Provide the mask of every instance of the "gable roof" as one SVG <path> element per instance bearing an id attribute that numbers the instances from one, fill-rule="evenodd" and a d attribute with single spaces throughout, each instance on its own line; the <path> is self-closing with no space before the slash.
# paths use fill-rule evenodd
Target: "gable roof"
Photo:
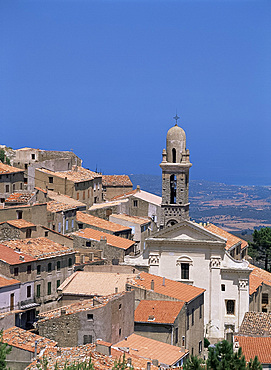
<path id="1" fill-rule="evenodd" d="M 18 251 L 25 253 L 34 258 L 45 258 L 52 257 L 60 255 L 75 253 L 74 250 L 60 244 L 52 241 L 44 237 L 40 237 L 38 238 L 33 238 L 14 240 L 6 241 L 2 241 L 2 244 L 6 245 L 6 246 Z"/>
<path id="2" fill-rule="evenodd" d="M 70 208 L 75 208 L 86 207 L 86 204 L 85 204 L 66 195 L 52 191 L 53 190 L 48 190 L 47 192 L 48 198 L 56 202 L 58 202 L 61 204 L 65 204 L 70 206 Z"/>
<path id="3" fill-rule="evenodd" d="M 88 181 L 92 180 L 95 178 L 101 178 L 101 175 L 95 172 L 89 170 L 82 167 L 77 166 L 73 166 L 72 170 L 66 171 L 57 171 L 55 172 L 47 169 L 41 168 L 43 169 L 35 169 L 37 170 L 48 174 L 48 175 L 60 177 L 64 179 L 65 178 L 70 181 L 76 183 Z"/>
<path id="4" fill-rule="evenodd" d="M 98 217 L 78 211 L 76 214 L 76 218 L 78 222 L 84 223 L 90 225 L 101 228 L 102 229 L 111 231 L 116 232 L 131 230 L 129 227 L 120 225 L 116 223 L 108 221 Z"/>
<path id="5" fill-rule="evenodd" d="M 255 356 L 257 356 L 259 360 L 262 364 L 271 364 L 271 337 L 260 337 L 240 336 L 234 336 L 234 346 L 238 346 L 242 348 L 242 352 L 247 362 L 251 360 L 249 359 L 254 359 Z"/>
<path id="6" fill-rule="evenodd" d="M 251 264 L 249 264 L 249 268 L 252 268 L 253 270 L 250 275 L 250 276 L 257 277 L 265 284 L 271 286 L 271 273 L 267 271 L 255 266 Z"/>
<path id="7" fill-rule="evenodd" d="M 132 240 L 113 235 L 97 230 L 95 230 L 90 228 L 86 228 L 73 233 L 71 234 L 77 236 L 87 239 L 99 241 L 102 239 L 106 239 L 108 245 L 126 250 L 135 244 L 136 243 Z"/>
<path id="8" fill-rule="evenodd" d="M 248 242 L 239 238 L 234 235 L 211 223 L 204 225 L 205 228 L 215 234 L 227 239 L 226 245 L 225 249 L 228 250 L 239 244 L 241 245 L 241 249 L 242 249 L 248 246 Z"/>
<path id="9" fill-rule="evenodd" d="M 102 175 L 102 182 L 103 186 L 110 186 L 114 187 L 121 186 L 126 186 L 133 187 L 133 185 L 128 175 Z"/>
<path id="10" fill-rule="evenodd" d="M 172 366 L 188 354 L 188 351 L 182 352 L 180 347 L 175 346 L 148 338 L 136 334 L 132 334 L 125 339 L 113 345 L 114 348 L 129 348 L 129 353 L 134 354 L 140 357 L 147 358 L 151 360 L 156 359 L 162 364 Z"/>
<path id="11" fill-rule="evenodd" d="M 2 276 L 0 276 L 0 288 L 3 287 L 19 284 L 22 283 L 18 280 L 14 279 L 9 279 Z"/>
<path id="12" fill-rule="evenodd" d="M 156 195 L 142 190 L 141 190 L 137 192 L 133 195 L 135 199 L 136 198 L 146 201 L 146 202 L 154 204 L 161 207 L 162 197 Z"/>
<path id="13" fill-rule="evenodd" d="M 141 273 L 129 279 L 128 284 L 135 287 L 142 288 L 147 290 L 151 290 L 151 282 L 154 281 L 154 287 L 153 291 L 160 294 L 185 302 L 189 302 L 198 296 L 204 293 L 205 289 L 200 288 L 190 285 L 185 284 L 177 281 L 168 279 L 155 275 L 150 274 L 145 272 L 139 272 Z"/>
<path id="14" fill-rule="evenodd" d="M 131 216 L 126 214 L 120 213 L 122 214 L 114 214 L 110 215 L 110 217 L 126 221 L 132 223 L 138 224 L 140 225 L 144 225 L 149 223 L 152 221 L 148 218 L 147 218 L 136 216 Z"/>
<path id="15" fill-rule="evenodd" d="M 35 227 L 36 225 L 23 219 L 13 219 L 15 220 L 10 220 L 2 222 L 0 224 L 1 225 L 5 223 L 6 223 L 16 228 L 22 229 L 25 228 Z"/>
<path id="16" fill-rule="evenodd" d="M 37 352 L 39 353 L 43 348 L 50 347 L 55 347 L 57 344 L 57 342 L 38 335 L 26 330 L 14 326 L 10 328 L 3 331 L 3 342 L 8 344 L 8 345 L 16 347 L 34 353 L 35 349 L 35 342 L 37 342 Z"/>
<path id="17" fill-rule="evenodd" d="M 153 300 L 141 300 L 135 311 L 134 320 L 135 322 L 154 323 L 158 323 L 173 324 L 175 321 L 181 310 L 184 305 L 184 302 L 173 301 Z"/>
<path id="18" fill-rule="evenodd" d="M 113 273 L 91 272 L 79 271 L 74 273 L 63 282 L 57 290 L 64 292 L 62 293 L 70 295 L 100 296 L 104 296 L 109 295 L 115 293 L 115 288 L 117 288 L 118 292 L 122 292 L 126 290 L 126 286 L 127 280 L 133 274 Z"/>
<path id="19" fill-rule="evenodd" d="M 238 335 L 251 336 L 267 336 L 271 337 L 271 313 L 257 312 L 246 312 L 239 330 Z"/>
<path id="20" fill-rule="evenodd" d="M 28 203 L 35 194 L 34 192 L 20 192 L 22 193 L 17 192 L 19 193 L 14 193 L 10 194 L 8 198 L 6 200 L 5 198 L 5 203 Z"/>
<path id="21" fill-rule="evenodd" d="M 15 265 L 23 263 L 27 263 L 31 262 L 36 261 L 36 258 L 34 258 L 28 254 L 17 251 L 7 246 L 2 244 L 0 244 L 0 260 L 11 265 Z"/>
<path id="22" fill-rule="evenodd" d="M 24 170 L 18 168 L 5 164 L 0 161 L 0 174 L 7 174 L 19 172 L 24 172 Z"/>

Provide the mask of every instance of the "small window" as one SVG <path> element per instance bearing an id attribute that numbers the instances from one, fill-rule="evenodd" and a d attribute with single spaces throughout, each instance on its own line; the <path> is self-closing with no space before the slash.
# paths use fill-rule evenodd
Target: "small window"
<path id="1" fill-rule="evenodd" d="M 268 294 L 266 293 L 262 293 L 262 304 L 268 304 Z"/>
<path id="2" fill-rule="evenodd" d="M 52 271 L 52 263 L 48 263 L 47 270 L 49 273 Z"/>
<path id="3" fill-rule="evenodd" d="M 221 291 L 225 291 L 225 284 L 221 284 Z"/>
<path id="4" fill-rule="evenodd" d="M 40 275 L 41 273 L 41 265 L 37 265 L 37 275 Z"/>
<path id="5" fill-rule="evenodd" d="M 31 154 L 31 157 L 34 161 L 35 159 L 35 154 Z"/>
<path id="6" fill-rule="evenodd" d="M 138 202 L 139 201 L 135 200 L 133 202 L 133 207 L 137 208 L 138 206 Z"/>
<path id="7" fill-rule="evenodd" d="M 122 306 L 122 304 L 119 304 L 119 310 L 121 310 Z"/>
<path id="8" fill-rule="evenodd" d="M 90 343 L 92 343 L 92 335 L 84 335 L 83 338 L 83 343 L 84 345 Z"/>
<path id="9" fill-rule="evenodd" d="M 53 177 L 50 176 L 49 179 L 49 183 L 53 183 Z"/>
<path id="10" fill-rule="evenodd" d="M 189 329 L 189 312 L 187 309 L 187 329 Z"/>
<path id="11" fill-rule="evenodd" d="M 79 222 L 78 227 L 79 229 L 83 229 L 83 224 L 80 224 Z"/>
<path id="12" fill-rule="evenodd" d="M 90 190 L 88 190 L 88 198 L 90 198 Z"/>
<path id="13" fill-rule="evenodd" d="M 227 300 L 226 303 L 226 307 L 227 315 L 234 315 L 235 313 L 235 301 L 233 300 Z"/>
<path id="14" fill-rule="evenodd" d="M 27 286 L 27 298 L 30 298 L 31 296 L 31 286 Z"/>
<path id="15" fill-rule="evenodd" d="M 32 230 L 29 228 L 27 228 L 26 231 L 26 238 L 31 238 L 31 236 Z"/>
<path id="16" fill-rule="evenodd" d="M 48 231 L 45 231 L 45 237 L 48 237 Z"/>
<path id="17" fill-rule="evenodd" d="M 60 285 L 60 280 L 57 280 L 56 289 L 57 287 L 57 290 Z"/>
<path id="18" fill-rule="evenodd" d="M 178 342 L 178 328 L 179 327 L 175 328 L 175 344 L 179 343 Z"/>
<path id="19" fill-rule="evenodd" d="M 14 193 L 16 189 L 15 188 L 15 184 L 13 184 L 12 189 L 13 187 L 13 191 Z"/>
<path id="20" fill-rule="evenodd" d="M 199 344 L 199 355 L 202 351 L 202 341 L 200 341 Z"/>
<path id="21" fill-rule="evenodd" d="M 15 267 L 14 270 L 14 276 L 18 276 L 19 269 L 17 268 L 19 267 Z"/>
<path id="22" fill-rule="evenodd" d="M 122 330 L 123 329 L 119 328 L 119 336 L 121 336 Z"/>
<path id="23" fill-rule="evenodd" d="M 72 219 L 72 228 L 74 228 L 74 219 Z"/>
<path id="24" fill-rule="evenodd" d="M 27 184 L 27 178 L 24 178 L 24 184 Z"/>
<path id="25" fill-rule="evenodd" d="M 192 327 L 194 324 L 194 307 L 192 310 Z"/>
<path id="26" fill-rule="evenodd" d="M 23 183 L 21 181 L 20 186 L 20 190 L 24 189 L 23 188 Z"/>
<path id="27" fill-rule="evenodd" d="M 31 265 L 28 265 L 27 268 L 27 274 L 31 274 Z"/>
<path id="28" fill-rule="evenodd" d="M 57 271 L 61 270 L 60 269 L 60 261 L 57 261 Z"/>
<path id="29" fill-rule="evenodd" d="M 83 191 L 83 200 L 85 200 L 85 191 Z"/>
<path id="30" fill-rule="evenodd" d="M 182 336 L 182 345 L 184 348 L 185 344 L 185 336 Z"/>
<path id="31" fill-rule="evenodd" d="M 93 314 L 87 314 L 87 320 L 92 321 L 93 321 Z"/>
<path id="32" fill-rule="evenodd" d="M 41 285 L 39 285 L 41 284 L 37 285 L 37 295 L 36 293 L 37 298 L 40 298 L 41 292 Z"/>
<path id="33" fill-rule="evenodd" d="M 69 225 L 69 221 L 67 219 L 66 221 L 66 232 L 68 229 Z"/>
<path id="34" fill-rule="evenodd" d="M 58 225 L 58 232 L 61 233 L 61 222 L 59 222 Z"/>
<path id="35" fill-rule="evenodd" d="M 188 281 L 189 277 L 189 263 L 181 263 L 181 279 L 187 279 Z"/>
<path id="36" fill-rule="evenodd" d="M 68 266 L 71 267 L 72 267 L 72 258 L 69 258 L 68 262 Z"/>
<path id="37" fill-rule="evenodd" d="M 199 319 L 203 318 L 202 317 L 202 306 L 204 305 L 200 304 L 199 309 Z"/>
<path id="38" fill-rule="evenodd" d="M 9 185 L 6 185 L 6 192 L 9 192 Z"/>
<path id="39" fill-rule="evenodd" d="M 25 164 L 25 170 L 27 170 L 28 166 L 29 165 Z"/>
<path id="40" fill-rule="evenodd" d="M 16 211 L 17 215 L 17 219 L 22 219 L 23 212 L 21 211 Z"/>
<path id="41" fill-rule="evenodd" d="M 51 282 L 48 282 L 47 287 L 47 294 L 50 295 L 51 295 Z"/>

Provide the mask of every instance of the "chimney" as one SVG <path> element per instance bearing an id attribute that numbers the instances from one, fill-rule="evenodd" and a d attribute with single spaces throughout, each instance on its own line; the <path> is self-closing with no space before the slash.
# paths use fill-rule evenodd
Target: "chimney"
<path id="1" fill-rule="evenodd" d="M 151 280 L 151 290 L 154 290 L 154 280 Z"/>
<path id="2" fill-rule="evenodd" d="M 132 364 L 132 359 L 130 357 L 128 358 L 127 359 L 127 364 L 130 368 Z"/>
<path id="3" fill-rule="evenodd" d="M 137 185 L 136 190 L 138 192 L 140 192 L 140 185 Z"/>
<path id="4" fill-rule="evenodd" d="M 147 362 L 147 370 L 151 370 L 151 362 Z"/>
<path id="5" fill-rule="evenodd" d="M 165 277 L 163 277 L 163 281 L 162 285 L 165 286 Z"/>
<path id="6" fill-rule="evenodd" d="M 153 359 L 152 362 L 153 365 L 157 367 L 158 367 L 159 363 L 160 362 L 156 359 Z"/>
<path id="7" fill-rule="evenodd" d="M 118 287 L 115 287 L 115 293 L 118 293 Z"/>
<path id="8" fill-rule="evenodd" d="M 25 260 L 24 256 L 20 255 L 19 258 L 20 261 L 25 261 Z"/>

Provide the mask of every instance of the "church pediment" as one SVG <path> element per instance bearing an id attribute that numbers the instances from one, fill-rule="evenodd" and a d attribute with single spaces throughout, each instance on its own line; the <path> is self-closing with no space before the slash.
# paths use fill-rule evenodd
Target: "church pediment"
<path id="1" fill-rule="evenodd" d="M 207 230 L 198 224 L 194 222 L 184 220 L 184 221 L 178 223 L 171 227 L 165 228 L 158 232 L 152 235 L 151 239 L 166 239 L 175 240 L 194 241 L 192 240 L 201 241 L 223 242 L 227 240 Z"/>

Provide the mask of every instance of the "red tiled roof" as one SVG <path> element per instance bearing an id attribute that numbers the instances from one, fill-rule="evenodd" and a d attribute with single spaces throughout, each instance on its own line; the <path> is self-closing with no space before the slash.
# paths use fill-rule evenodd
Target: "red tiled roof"
<path id="1" fill-rule="evenodd" d="M 45 258 L 60 255 L 73 253 L 74 251 L 68 247 L 67 247 L 43 237 L 33 238 L 7 241 L 2 241 L 2 243 L 8 247 L 18 250 L 31 256 L 35 258 Z"/>
<path id="2" fill-rule="evenodd" d="M 124 231 L 131 230 L 129 227 L 120 225 L 94 216 L 78 211 L 76 214 L 77 221 L 90 225 L 91 225 L 107 230 L 115 232 L 119 232 Z"/>
<path id="3" fill-rule="evenodd" d="M 12 327 L 3 331 L 3 342 L 8 344 L 8 345 L 12 346 L 29 351 L 34 353 L 35 349 L 35 342 L 37 342 L 37 352 L 39 353 L 43 348 L 48 347 L 54 347 L 58 344 L 55 341 L 45 338 L 26 330 L 16 327 Z"/>
<path id="4" fill-rule="evenodd" d="M 228 250 L 238 243 L 241 243 L 241 249 L 242 249 L 248 246 L 248 243 L 245 241 L 231 234 L 215 225 L 210 223 L 210 224 L 205 225 L 204 227 L 208 230 L 219 236 L 221 236 L 227 239 L 226 246 L 226 248 L 224 249 Z"/>
<path id="5" fill-rule="evenodd" d="M 111 201 L 125 198 L 130 196 L 136 193 L 137 193 L 138 190 L 136 188 L 135 190 L 121 194 L 122 195 L 118 195 L 112 198 L 111 197 Z"/>
<path id="6" fill-rule="evenodd" d="M 251 264 L 249 264 L 249 267 L 253 269 L 253 270 L 250 275 L 250 279 L 252 277 L 257 277 L 265 284 L 271 286 L 271 273 L 267 271 L 255 266 Z"/>
<path id="7" fill-rule="evenodd" d="M 0 160 L 0 174 L 6 174 L 18 172 L 24 172 L 24 170 L 20 169 L 17 168 L 3 163 Z"/>
<path id="8" fill-rule="evenodd" d="M 47 190 L 43 189 L 39 187 L 35 187 L 35 189 L 37 189 L 39 191 L 44 192 L 42 193 L 47 194 Z"/>
<path id="9" fill-rule="evenodd" d="M 132 246 L 133 246 L 135 242 L 131 240 L 113 235 L 103 232 L 89 228 L 86 228 L 73 233 L 71 234 L 77 236 L 84 238 L 100 241 L 101 237 L 107 239 L 107 244 L 112 246 L 126 250 Z"/>
<path id="10" fill-rule="evenodd" d="M 136 322 L 162 323 L 166 323 L 173 324 L 180 312 L 185 302 L 172 301 L 150 300 L 142 300 L 139 304 L 135 311 L 134 320 Z"/>
<path id="11" fill-rule="evenodd" d="M 128 338 L 117 343 L 112 347 L 117 348 L 129 348 L 129 354 L 134 354 L 140 357 L 147 359 L 157 359 L 160 363 L 171 366 L 177 363 L 181 358 L 185 356 L 188 351 L 182 352 L 180 347 L 175 346 L 148 338 L 135 334 L 131 334 Z"/>
<path id="12" fill-rule="evenodd" d="M 271 313 L 263 312 L 257 312 L 249 311 L 251 312 L 246 312 L 239 330 L 238 335 L 247 336 L 259 336 L 264 337 L 268 336 L 271 337 Z"/>
<path id="13" fill-rule="evenodd" d="M 110 215 L 110 217 L 126 221 L 137 224 L 142 225 L 144 225 L 149 223 L 152 221 L 148 218 L 147 218 L 136 216 L 131 216 L 126 214 L 122 214 L 123 213 L 119 214 L 114 214 Z"/>
<path id="14" fill-rule="evenodd" d="M 10 194 L 10 195 L 5 201 L 5 203 L 28 203 L 30 200 L 35 194 L 36 193 L 32 193 L 28 192 L 29 193 L 14 193 Z"/>
<path id="15" fill-rule="evenodd" d="M 126 186 L 133 187 L 133 185 L 128 175 L 102 175 L 102 182 L 103 186 Z"/>
<path id="16" fill-rule="evenodd" d="M 7 263 L 11 265 L 15 265 L 23 263 L 27 263 L 31 262 L 36 261 L 36 259 L 29 255 L 21 252 L 15 251 L 14 249 L 10 248 L 9 247 L 2 244 L 0 244 L 0 260 Z"/>
<path id="17" fill-rule="evenodd" d="M 249 359 L 254 359 L 255 356 L 257 356 L 259 360 L 262 364 L 271 364 L 271 337 L 260 337 L 240 336 L 235 336 L 234 339 L 234 346 L 236 346 L 236 343 L 239 342 L 239 347 L 243 348 L 242 349 L 242 352 L 244 355 L 247 362 L 251 360 Z"/>
<path id="18" fill-rule="evenodd" d="M 52 212 L 59 212 L 67 210 L 69 210 L 77 208 L 77 206 L 73 206 L 69 204 L 64 203 L 54 200 L 52 200 L 47 203 L 47 211 Z"/>
<path id="19" fill-rule="evenodd" d="M 181 301 L 188 302 L 192 300 L 201 294 L 205 292 L 205 289 L 200 288 L 182 283 L 177 281 L 172 280 L 161 277 L 144 272 L 140 272 L 139 277 L 138 275 L 134 278 L 129 279 L 129 284 L 138 287 L 143 288 L 147 290 L 151 290 L 151 281 L 154 280 L 154 292 L 168 296 L 176 299 Z M 163 278 L 165 283 L 163 286 Z"/>
<path id="20" fill-rule="evenodd" d="M 251 295 L 255 292 L 256 292 L 259 287 L 262 283 L 262 279 L 259 277 L 255 275 L 252 275 L 252 272 L 249 277 L 249 294 Z"/>
<path id="21" fill-rule="evenodd" d="M 20 281 L 15 279 L 10 279 L 0 276 L 0 287 L 10 286 L 11 285 L 20 284 Z"/>
<path id="22" fill-rule="evenodd" d="M 73 166 L 73 169 L 68 171 L 62 171 L 56 172 L 48 170 L 43 168 L 37 170 L 46 173 L 49 175 L 55 176 L 63 178 L 68 178 L 66 179 L 75 183 L 93 180 L 94 178 L 101 177 L 101 175 L 95 172 L 89 170 L 82 167 L 79 167 Z"/>
<path id="23" fill-rule="evenodd" d="M 16 219 L 14 220 L 10 220 L 2 222 L 0 224 L 2 224 L 6 223 L 17 228 L 21 228 L 20 229 L 24 228 L 35 227 L 36 225 L 23 219 Z"/>

